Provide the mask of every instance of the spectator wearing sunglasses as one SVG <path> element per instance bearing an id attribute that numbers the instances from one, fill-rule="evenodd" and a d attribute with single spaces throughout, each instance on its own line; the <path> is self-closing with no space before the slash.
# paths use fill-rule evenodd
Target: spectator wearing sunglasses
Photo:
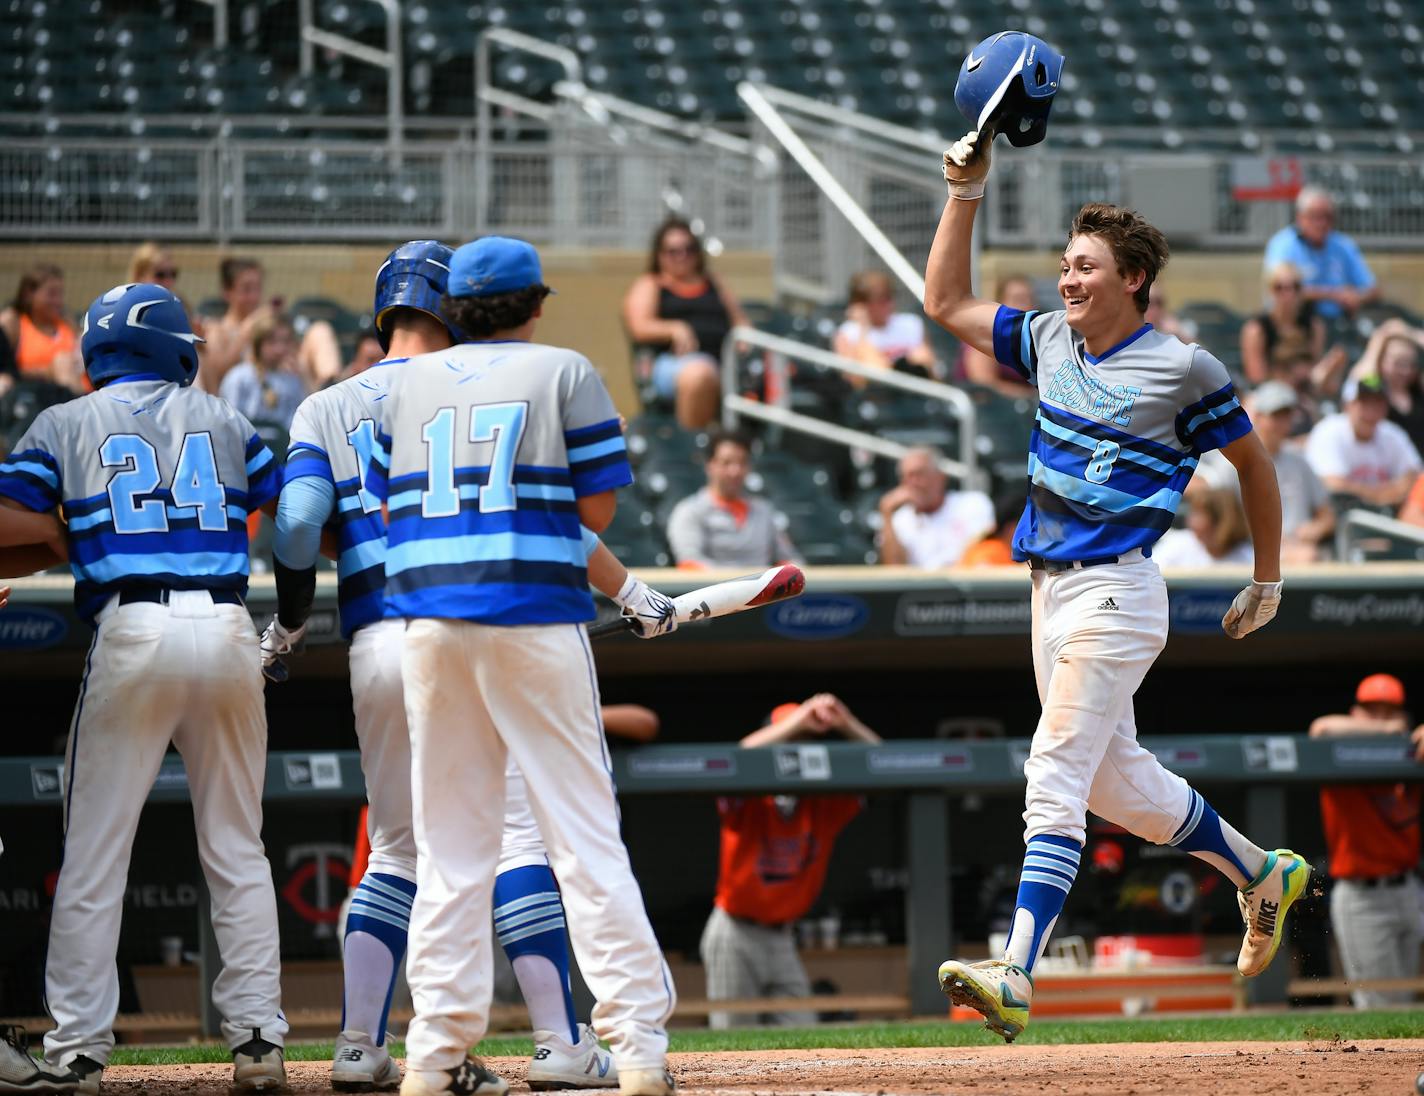
<path id="1" fill-rule="evenodd" d="M 169 251 L 160 242 L 146 241 L 137 247 L 130 260 L 127 282 L 155 284 L 175 294 L 183 304 L 194 333 L 201 337 L 205 334 L 202 316 L 193 312 L 176 288 L 180 270 Z M 200 354 L 204 351 L 200 346 Z"/>
<path id="2" fill-rule="evenodd" d="M 1347 359 L 1342 347 L 1326 350 L 1327 328 L 1314 302 L 1306 299 L 1300 269 L 1292 263 L 1283 261 L 1270 267 L 1264 277 L 1269 302 L 1266 309 L 1246 321 L 1241 330 L 1241 361 L 1246 378 L 1253 386 L 1278 379 L 1296 388 L 1301 380 L 1306 380 L 1310 391 L 1300 395 L 1331 395 L 1338 389 L 1340 374 Z M 1309 362 L 1308 378 L 1300 378 L 1300 364 Z"/>
<path id="3" fill-rule="evenodd" d="M 1315 303 L 1318 314 L 1330 323 L 1344 317 L 1353 318 L 1360 306 L 1379 298 L 1380 290 L 1354 239 L 1333 229 L 1336 215 L 1334 203 L 1328 192 L 1318 187 L 1308 186 L 1301 189 L 1296 199 L 1294 224 L 1278 231 L 1267 243 L 1263 266 L 1269 271 L 1282 262 L 1292 263 L 1302 274 L 1304 299 Z"/>
<path id="4" fill-rule="evenodd" d="M 652 352 L 651 380 L 658 397 L 672 403 L 680 425 L 689 430 L 702 430 L 715 418 L 720 400 L 720 359 L 722 345 L 732 328 L 748 322 L 737 300 L 708 269 L 703 245 L 687 221 L 671 217 L 658 228 L 653 239 L 647 272 L 638 277 L 625 295 L 622 318 L 636 350 Z"/>

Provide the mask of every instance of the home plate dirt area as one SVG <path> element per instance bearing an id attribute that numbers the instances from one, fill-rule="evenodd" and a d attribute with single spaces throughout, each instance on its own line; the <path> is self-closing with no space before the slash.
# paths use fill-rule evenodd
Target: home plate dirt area
<path id="1" fill-rule="evenodd" d="M 1236 1096 L 1286 1092 L 1316 1096 L 1351 1093 L 1410 1094 L 1424 1065 L 1423 1038 L 1406 1040 L 1367 1039 L 1278 1043 L 1246 1042 L 1163 1043 L 846 1050 L 802 1050 L 673 1054 L 669 1061 L 686 1096 L 753 1093 L 886 1096 L 927 1093 L 1022 1094 L 1202 1094 Z M 231 1066 L 113 1066 L 103 1074 L 104 1094 L 229 1093 Z M 296 1093 L 330 1093 L 329 1062 L 289 1063 L 289 1091 Z M 524 1091 L 525 1058 L 491 1058 L 488 1064 L 509 1080 L 515 1092 Z"/>

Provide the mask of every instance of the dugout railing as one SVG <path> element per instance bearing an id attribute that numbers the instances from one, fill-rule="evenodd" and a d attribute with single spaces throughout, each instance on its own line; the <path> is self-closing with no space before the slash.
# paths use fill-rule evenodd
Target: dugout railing
<path id="1" fill-rule="evenodd" d="M 949 870 L 953 845 L 948 804 L 951 795 L 1020 796 L 1028 739 L 962 740 L 888 741 L 876 746 L 836 742 L 797 743 L 753 750 L 720 743 L 642 747 L 613 755 L 614 776 L 620 795 L 726 796 L 743 794 L 888 793 L 901 797 L 905 814 L 906 929 L 910 983 L 907 988 L 910 1010 L 922 1016 L 945 1011 L 932 973 L 958 942 L 951 917 Z M 1293 785 L 1424 782 L 1424 764 L 1416 763 L 1407 737 L 1314 739 L 1298 735 L 1145 737 L 1144 741 L 1165 766 L 1201 787 L 1234 786 L 1245 790 L 1244 830 L 1270 848 L 1287 843 L 1286 789 Z M 264 799 L 268 803 L 359 803 L 366 797 L 359 755 L 356 751 L 274 752 L 268 755 Z M 64 783 L 62 757 L 20 757 L 0 759 L 0 807 L 60 809 Z M 1252 1003 L 1284 1002 L 1289 992 L 1310 992 L 1309 983 L 1292 983 L 1289 962 L 1280 962 L 1246 986 Z M 148 800 L 154 803 L 187 801 L 188 789 L 181 758 L 171 754 L 163 763 Z M 210 925 L 201 917 L 202 986 L 210 987 L 218 959 Z M 205 988 L 203 1008 L 211 1008 Z"/>

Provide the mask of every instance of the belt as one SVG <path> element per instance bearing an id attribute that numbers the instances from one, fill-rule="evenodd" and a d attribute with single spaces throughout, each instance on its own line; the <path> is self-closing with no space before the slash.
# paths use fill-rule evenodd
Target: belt
<path id="1" fill-rule="evenodd" d="M 119 592 L 119 604 L 147 603 L 168 604 L 172 590 L 166 587 L 143 586 L 125 588 Z M 206 590 L 214 604 L 228 604 L 243 605 L 242 597 L 236 592 L 229 590 Z"/>
<path id="2" fill-rule="evenodd" d="M 779 932 L 788 930 L 793 922 L 784 922 L 772 924 L 736 915 L 722 909 L 723 913 L 734 922 L 751 927 L 774 932 Z"/>
<path id="3" fill-rule="evenodd" d="M 1404 885 L 1412 879 L 1412 872 L 1404 871 L 1393 875 L 1365 878 L 1346 878 L 1342 880 L 1356 886 L 1367 889 L 1371 889 Z"/>
<path id="4" fill-rule="evenodd" d="M 1069 571 L 1114 564 L 1136 562 L 1146 558 L 1142 549 L 1136 548 L 1122 554 L 1069 561 L 1051 560 L 1036 556 L 1029 556 L 1027 561 L 1031 569 L 1053 574 Z"/>

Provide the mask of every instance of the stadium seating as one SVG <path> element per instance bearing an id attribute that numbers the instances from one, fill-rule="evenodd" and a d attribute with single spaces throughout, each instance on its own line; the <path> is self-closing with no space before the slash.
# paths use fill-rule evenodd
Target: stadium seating
<path id="1" fill-rule="evenodd" d="M 1064 119 L 1092 129 L 1078 136 L 1092 144 L 1124 127 L 1137 127 L 1134 140 L 1177 148 L 1185 130 L 1202 147 L 1253 147 L 1267 128 L 1282 147 L 1317 148 L 1324 129 L 1337 141 L 1390 144 L 1424 94 L 1424 10 L 1402 0 L 1197 0 L 1071 0 L 1059 4 L 1025 0 L 1007 8 L 996 0 L 725 0 L 695 8 L 664 0 L 573 0 L 565 5 L 414 1 L 401 12 L 408 111 L 464 118 L 473 113 L 472 54 L 480 30 L 500 25 L 570 48 L 581 57 L 589 85 L 649 106 L 705 120 L 741 121 L 744 115 L 734 89 L 740 79 L 763 81 L 908 125 L 953 133 L 962 124 L 949 93 L 960 61 L 973 43 L 995 28 L 1014 25 L 1045 37 L 1066 53 Z M 115 0 L 0 0 L 6 18 L 0 36 L 0 100 L 8 110 L 46 112 L 379 114 L 386 105 L 383 72 L 321 50 L 312 76 L 298 76 L 297 5 L 291 0 L 267 0 L 240 5 L 233 16 L 232 43 L 225 51 L 212 50 L 212 10 L 204 5 L 160 0 L 154 20 Z M 384 16 L 375 4 L 318 0 L 319 25 L 377 48 L 385 46 Z M 537 98 L 550 94 L 560 66 L 522 55 L 496 55 L 496 81 Z"/>

